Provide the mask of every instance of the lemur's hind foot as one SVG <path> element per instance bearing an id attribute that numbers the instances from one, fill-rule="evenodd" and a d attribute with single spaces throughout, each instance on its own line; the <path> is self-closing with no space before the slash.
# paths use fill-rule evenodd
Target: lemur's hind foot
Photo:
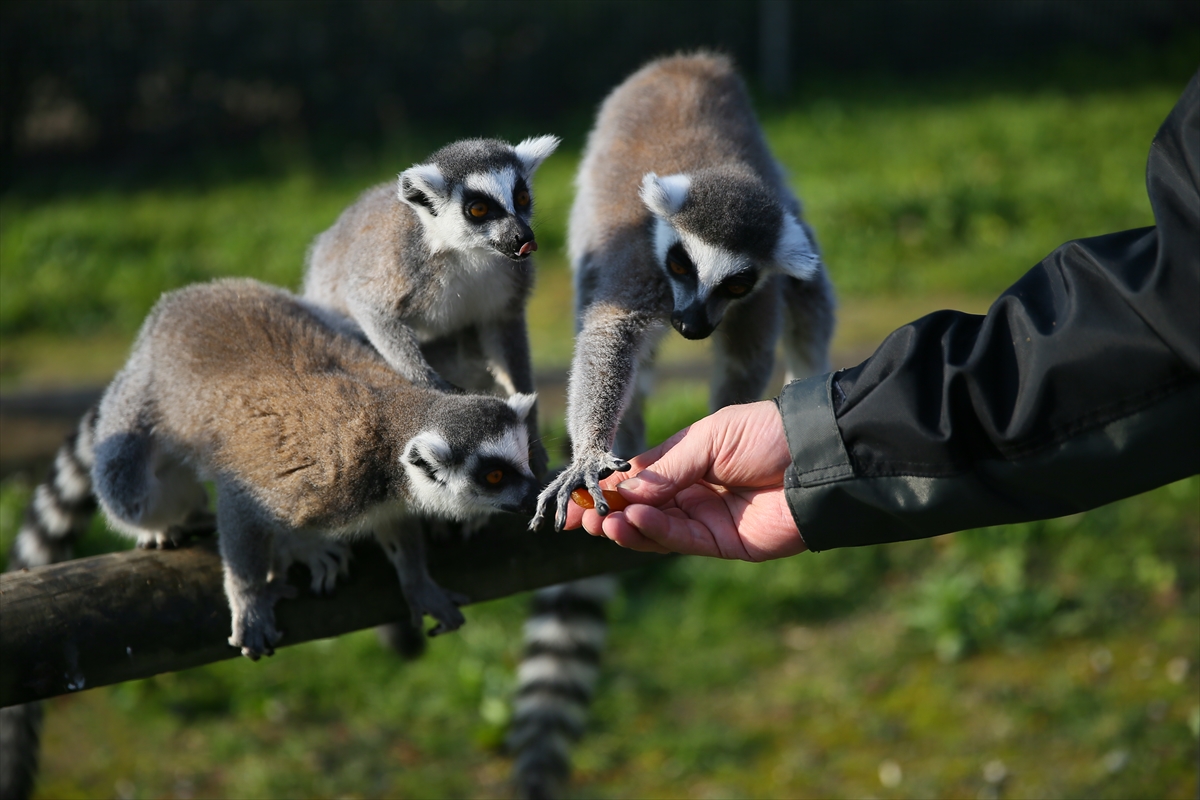
<path id="1" fill-rule="evenodd" d="M 233 631 L 228 641 L 230 645 L 240 649 L 242 655 L 256 661 L 263 655 L 274 655 L 274 645 L 278 644 L 282 637 L 275 624 L 274 606 L 278 600 L 295 598 L 298 594 L 298 589 L 276 579 L 257 591 L 247 593 L 236 602 L 231 598 L 231 609 L 233 613 Z"/>

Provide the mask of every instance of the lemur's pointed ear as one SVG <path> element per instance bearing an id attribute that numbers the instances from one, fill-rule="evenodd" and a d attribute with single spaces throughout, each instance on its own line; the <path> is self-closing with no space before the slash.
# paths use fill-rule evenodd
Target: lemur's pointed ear
<path id="1" fill-rule="evenodd" d="M 560 143 L 559 137 L 550 135 L 535 137 L 530 137 L 519 143 L 514 149 L 518 158 L 522 163 L 525 176 L 531 176 L 544 160 L 554 152 Z"/>
<path id="2" fill-rule="evenodd" d="M 687 199 L 692 180 L 685 174 L 678 174 L 660 177 L 655 173 L 651 172 L 644 175 L 639 194 L 646 207 L 659 217 L 668 218 L 678 213 Z"/>
<path id="3" fill-rule="evenodd" d="M 452 460 L 452 452 L 450 446 L 442 436 L 435 432 L 426 431 L 419 434 L 409 441 L 405 448 L 402 459 L 406 465 L 414 467 L 422 471 L 430 481 L 444 482 L 443 473 Z"/>
<path id="4" fill-rule="evenodd" d="M 532 393 L 528 394 L 516 393 L 508 398 L 506 402 L 522 421 L 525 421 L 537 400 L 537 395 Z"/>
<path id="5" fill-rule="evenodd" d="M 800 280 L 808 280 L 814 277 L 820 268 L 820 255 L 815 242 L 806 226 L 802 223 L 789 211 L 784 211 L 781 232 L 774 254 L 774 259 L 784 273 Z"/>
<path id="6" fill-rule="evenodd" d="M 398 180 L 398 196 L 400 200 L 414 207 L 422 207 L 435 214 L 438 203 L 437 199 L 443 195 L 446 187 L 446 181 L 439 168 L 434 164 L 419 164 L 411 167 L 400 174 Z"/>

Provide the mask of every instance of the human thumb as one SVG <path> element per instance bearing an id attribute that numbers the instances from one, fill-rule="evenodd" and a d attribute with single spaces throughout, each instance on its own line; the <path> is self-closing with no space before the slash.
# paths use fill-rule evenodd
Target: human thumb
<path id="1" fill-rule="evenodd" d="M 697 424 L 678 433 L 664 444 L 664 452 L 656 461 L 633 477 L 619 483 L 617 488 L 622 497 L 631 503 L 659 506 L 669 501 L 679 492 L 694 484 L 708 473 L 713 461 L 712 442 L 706 426 Z"/>

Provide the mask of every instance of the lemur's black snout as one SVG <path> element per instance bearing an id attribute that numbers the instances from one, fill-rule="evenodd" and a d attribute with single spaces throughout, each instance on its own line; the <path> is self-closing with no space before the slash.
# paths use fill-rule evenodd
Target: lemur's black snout
<path id="1" fill-rule="evenodd" d="M 518 218 L 512 218 L 513 224 L 508 227 L 501 239 L 501 246 L 497 248 L 510 257 L 516 259 L 522 259 L 538 249 L 533 231 L 526 223 Z"/>
<path id="2" fill-rule="evenodd" d="M 690 340 L 698 340 L 707 338 L 716 327 L 709 323 L 706 317 L 692 313 L 676 311 L 672 313 L 671 320 L 672 325 L 681 335 Z"/>

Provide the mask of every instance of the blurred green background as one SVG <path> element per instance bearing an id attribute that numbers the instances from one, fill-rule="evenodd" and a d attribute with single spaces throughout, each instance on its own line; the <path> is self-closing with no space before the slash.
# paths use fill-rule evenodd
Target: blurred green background
<path id="1" fill-rule="evenodd" d="M 761 3 L 489 3 L 327 3 L 60 3 L 1 5 L 4 132 L 0 232 L 0 391 L 100 385 L 118 368 L 141 318 L 163 290 L 220 275 L 248 275 L 296 288 L 308 243 L 359 193 L 458 136 L 560 133 L 565 143 L 536 175 L 539 286 L 529 310 L 536 368 L 549 376 L 569 363 L 572 327 L 564 235 L 572 178 L 592 111 L 606 89 L 646 58 L 681 46 L 720 45 L 743 63 L 771 145 L 788 169 L 822 244 L 841 303 L 834 364 L 856 364 L 894 327 L 939 307 L 984 311 L 993 297 L 1064 240 L 1153 223 L 1144 190 L 1144 159 L 1155 131 L 1197 66 L 1200 44 L 1195 8 L 1186 4 L 983 3 L 791 4 L 789 70 L 772 86 L 759 60 Z M 1194 478 L 1083 515 L 870 549 L 832 551 L 758 566 L 683 559 L 625 577 L 589 734 L 576 750 L 572 797 L 1195 797 L 1200 716 L 1200 479 Z M 264 663 L 233 661 L 49 701 L 39 797 L 506 796 L 509 762 L 501 749 L 527 597 L 469 607 L 462 632 L 436 640 L 420 662 L 402 663 L 367 632 L 282 650 Z M 658 441 L 706 412 L 703 381 L 664 379 L 649 408 L 650 437 Z M 25 469 L 0 482 L 0 545 L 7 552 L 35 476 Z M 669 365 L 704 364 L 704 346 L 675 339 L 663 355 Z M 81 555 L 124 547 L 97 521 Z M 550 412 L 543 432 L 561 459 L 562 421 Z"/>

